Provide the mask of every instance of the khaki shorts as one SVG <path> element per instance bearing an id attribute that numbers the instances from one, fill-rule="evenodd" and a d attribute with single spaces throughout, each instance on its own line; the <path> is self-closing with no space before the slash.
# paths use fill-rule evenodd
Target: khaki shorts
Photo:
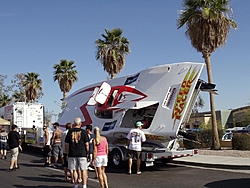
<path id="1" fill-rule="evenodd" d="M 68 160 L 68 169 L 71 170 L 87 170 L 88 168 L 88 166 L 87 157 L 69 157 Z"/>
<path id="2" fill-rule="evenodd" d="M 19 152 L 19 148 L 17 146 L 16 148 L 10 149 L 11 155 L 11 160 L 17 160 Z"/>
<path id="3" fill-rule="evenodd" d="M 141 159 L 141 151 L 128 150 L 128 157 L 134 159 L 132 158 Z"/>

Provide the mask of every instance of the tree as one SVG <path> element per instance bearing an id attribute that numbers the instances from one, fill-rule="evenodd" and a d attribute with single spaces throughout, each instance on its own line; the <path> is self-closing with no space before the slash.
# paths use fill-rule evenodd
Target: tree
<path id="1" fill-rule="evenodd" d="M 203 108 L 205 103 L 202 97 L 200 96 L 202 95 L 199 95 L 194 105 L 194 108 L 192 110 L 192 114 L 198 114 L 198 110 L 199 106 L 201 108 Z"/>
<path id="2" fill-rule="evenodd" d="M 25 92 L 23 92 L 15 90 L 13 94 L 12 95 L 13 101 L 16 102 L 25 102 L 26 100 Z"/>
<path id="3" fill-rule="evenodd" d="M 4 94 L 0 94 L 0 107 L 6 106 L 7 105 L 11 103 L 11 99 L 8 95 Z"/>
<path id="4" fill-rule="evenodd" d="M 77 67 L 74 65 L 74 61 L 62 60 L 61 59 L 59 64 L 55 64 L 53 68 L 55 69 L 54 74 L 54 78 L 53 76 L 54 82 L 57 80 L 61 91 L 63 92 L 63 96 L 62 100 L 64 100 L 66 97 L 66 93 L 67 93 L 71 90 L 73 85 L 78 79 L 77 75 L 78 71 L 74 69 Z"/>
<path id="5" fill-rule="evenodd" d="M 42 90 L 42 80 L 38 78 L 40 74 L 32 72 L 28 72 L 27 74 L 24 74 L 24 81 L 23 79 L 22 84 L 25 88 L 25 91 L 26 97 L 29 102 L 34 102 L 39 97 L 38 92 Z"/>
<path id="6" fill-rule="evenodd" d="M 14 85 L 8 85 L 6 86 L 4 82 L 5 82 L 5 79 L 7 79 L 7 75 L 0 75 L 0 94 L 3 94 L 8 95 L 10 91 L 11 92 L 12 92 Z"/>
<path id="7" fill-rule="evenodd" d="M 96 55 L 96 60 L 99 60 L 103 66 L 105 71 L 107 72 L 111 79 L 115 78 L 115 75 L 119 73 L 121 71 L 125 64 L 126 59 L 125 56 L 126 55 L 130 53 L 129 43 L 130 45 L 130 43 L 128 39 L 122 36 L 123 31 L 119 28 L 115 28 L 110 31 L 106 29 L 105 28 L 106 36 L 105 34 L 101 34 L 101 35 L 104 39 L 105 40 L 99 39 L 95 41 L 95 42 L 97 50 Z"/>
<path id="8" fill-rule="evenodd" d="M 23 83 L 25 79 L 25 74 L 23 73 L 18 73 L 13 76 L 14 77 L 11 81 L 11 82 L 15 88 L 15 90 L 13 92 L 12 97 L 15 103 L 16 102 L 25 102 L 26 100 L 25 90 L 25 86 L 23 86 Z"/>
<path id="9" fill-rule="evenodd" d="M 181 11 L 178 20 L 178 29 L 182 27 L 186 23 L 186 35 L 190 40 L 193 47 L 199 52 L 201 52 L 206 64 L 208 78 L 208 82 L 212 84 L 212 70 L 210 62 L 210 57 L 211 53 L 215 51 L 219 47 L 224 46 L 227 38 L 229 34 L 230 27 L 237 28 L 237 26 L 232 17 L 232 9 L 229 3 L 229 0 L 183 0 L 184 6 L 184 10 Z M 214 95 L 211 93 L 209 93 L 210 97 L 210 105 L 211 113 L 213 138 L 212 143 L 211 149 L 221 149 L 219 139 L 217 126 L 215 109 L 214 100 Z"/>
<path id="10" fill-rule="evenodd" d="M 55 111 L 50 111 L 46 109 L 45 111 L 44 122 L 45 120 L 44 124 L 47 126 L 49 126 L 51 124 L 53 117 L 53 116 L 58 115 L 53 112 Z"/>

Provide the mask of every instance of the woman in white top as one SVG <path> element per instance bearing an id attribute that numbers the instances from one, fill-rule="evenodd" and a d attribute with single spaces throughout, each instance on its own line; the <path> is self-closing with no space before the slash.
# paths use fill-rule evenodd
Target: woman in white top
<path id="1" fill-rule="evenodd" d="M 7 144 L 8 134 L 5 130 L 4 128 L 1 129 L 0 138 L 0 148 L 2 159 L 7 159 L 6 154 L 7 152 L 6 147 L 7 149 Z"/>

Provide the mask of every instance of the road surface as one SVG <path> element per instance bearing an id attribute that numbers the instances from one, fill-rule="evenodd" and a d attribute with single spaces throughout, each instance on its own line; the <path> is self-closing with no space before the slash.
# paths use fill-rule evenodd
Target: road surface
<path id="1" fill-rule="evenodd" d="M 152 167 L 142 169 L 142 174 L 138 175 L 134 173 L 130 175 L 126 175 L 126 166 L 123 168 L 117 169 L 110 167 L 107 168 L 107 172 L 109 184 L 109 188 L 164 188 L 168 187 L 173 188 L 198 188 L 202 187 L 215 188 L 220 188 L 224 187 L 231 188 L 239 187 L 244 188 L 250 187 L 250 175 L 247 171 L 243 172 L 237 171 L 224 171 L 215 169 L 199 168 L 194 168 L 187 166 L 168 165 L 159 163 Z M 8 153 L 8 160 L 0 159 L 0 188 L 4 187 L 5 188 L 13 187 L 18 188 L 36 188 L 34 187 L 46 188 L 50 187 L 59 188 L 73 187 L 73 184 L 67 182 L 63 182 L 63 169 L 55 169 L 51 167 L 43 167 L 43 160 L 41 155 L 30 152 L 24 152 L 26 153 L 21 153 L 19 158 L 20 170 L 12 172 L 6 172 L 9 166 L 10 154 Z M 93 177 L 95 176 L 93 172 L 89 172 L 88 188 L 96 188 L 100 187 L 98 181 Z"/>

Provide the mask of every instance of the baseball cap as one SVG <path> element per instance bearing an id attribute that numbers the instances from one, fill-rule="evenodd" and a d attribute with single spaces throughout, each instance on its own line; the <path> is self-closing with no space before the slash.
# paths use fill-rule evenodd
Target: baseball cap
<path id="1" fill-rule="evenodd" d="M 137 127 L 139 127 L 143 125 L 144 124 L 140 121 L 139 120 L 136 124 Z"/>
<path id="2" fill-rule="evenodd" d="M 56 122 L 51 125 L 58 126 L 59 126 L 59 123 L 57 122 Z"/>

